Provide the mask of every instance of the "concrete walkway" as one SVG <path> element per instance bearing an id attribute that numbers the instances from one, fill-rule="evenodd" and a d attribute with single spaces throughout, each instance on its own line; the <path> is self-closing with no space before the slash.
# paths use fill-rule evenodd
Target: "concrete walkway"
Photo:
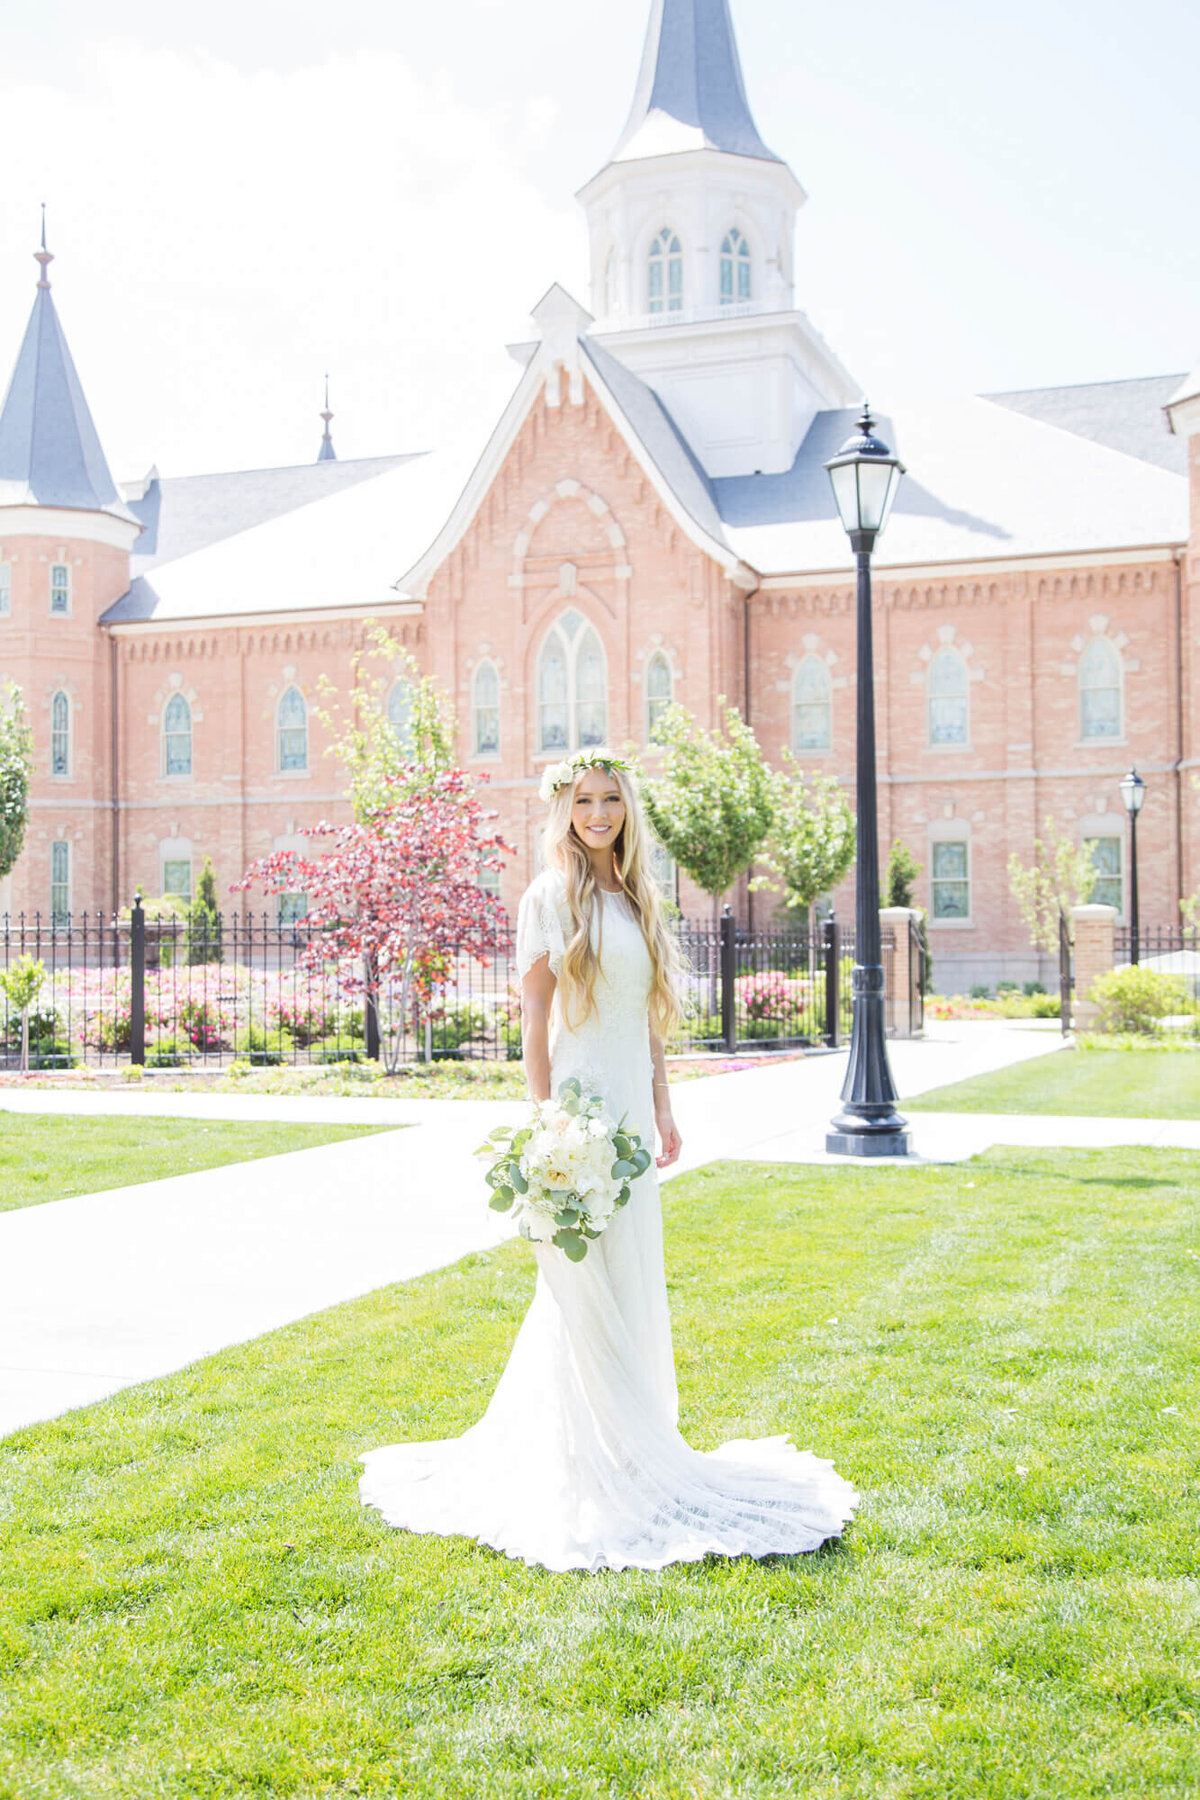
<path id="1" fill-rule="evenodd" d="M 39 1205 L 0 1215 L 0 1435 L 89 1402 L 378 1287 L 416 1276 L 502 1241 L 507 1225 L 484 1207 L 479 1168 L 471 1153 L 491 1124 L 523 1116 L 519 1102 L 331 1100 L 263 1096 L 0 1089 L 0 1135 L 4 1112 L 311 1121 L 411 1126 L 351 1141 Z M 845 1074 L 845 1052 L 678 1084 L 673 1101 L 687 1150 L 673 1175 L 720 1157 L 824 1161 L 823 1137 Z M 1076 1143 L 1183 1142 L 1200 1149 L 1200 1128 L 1152 1123 L 920 1114 L 911 1121 L 921 1160 L 959 1160 L 994 1142 Z M 905 1096 L 1060 1049 L 1058 1033 L 993 1022 L 933 1026 L 926 1040 L 889 1046 L 897 1085 Z"/>

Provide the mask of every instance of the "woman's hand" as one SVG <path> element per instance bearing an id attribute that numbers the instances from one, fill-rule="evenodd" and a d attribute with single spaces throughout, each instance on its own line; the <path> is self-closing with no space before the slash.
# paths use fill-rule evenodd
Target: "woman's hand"
<path id="1" fill-rule="evenodd" d="M 682 1142 L 669 1102 L 665 1100 L 662 1105 L 657 1107 L 655 1113 L 656 1124 L 662 1148 L 661 1153 L 656 1159 L 656 1166 L 661 1169 L 669 1166 L 676 1162 L 681 1154 Z"/>

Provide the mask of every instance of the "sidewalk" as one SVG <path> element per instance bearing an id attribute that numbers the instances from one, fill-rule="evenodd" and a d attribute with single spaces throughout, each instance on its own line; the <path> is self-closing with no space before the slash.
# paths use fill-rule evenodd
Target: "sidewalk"
<path id="1" fill-rule="evenodd" d="M 5 1111 L 407 1124 L 410 1129 L 44 1204 L 0 1215 L 0 1435 L 84 1404 L 383 1285 L 406 1280 L 503 1241 L 508 1227 L 485 1207 L 473 1151 L 491 1124 L 523 1115 L 518 1102 L 323 1100 L 251 1096 L 1 1090 L 0 1131 Z M 845 1052 L 678 1084 L 673 1099 L 687 1151 L 672 1176 L 717 1158 L 818 1161 L 845 1072 Z M 1181 1142 L 1170 1133 L 1193 1133 L 1187 1147 L 1200 1147 L 1200 1128 L 1189 1125 L 923 1114 L 914 1120 L 915 1147 L 923 1160 L 958 1160 L 993 1142 Z M 973 1023 L 934 1026 L 927 1040 L 889 1046 L 899 1091 L 906 1096 L 1060 1049 L 1056 1033 Z"/>

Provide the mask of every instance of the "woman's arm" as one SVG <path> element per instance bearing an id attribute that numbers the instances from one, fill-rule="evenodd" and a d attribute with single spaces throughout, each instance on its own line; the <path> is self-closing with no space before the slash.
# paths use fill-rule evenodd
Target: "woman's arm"
<path id="1" fill-rule="evenodd" d="M 549 1025 L 552 1004 L 557 982 L 550 966 L 549 955 L 539 958 L 526 973 L 522 982 L 522 1039 L 523 1063 L 531 1096 L 536 1101 L 550 1099 L 550 1070 Z"/>
<path id="2" fill-rule="evenodd" d="M 673 1117 L 662 1041 L 651 1032 L 650 1041 L 654 1086 L 654 1106 L 655 1120 L 663 1151 L 656 1159 L 658 1168 L 670 1167 L 681 1154 L 682 1141 Z"/>

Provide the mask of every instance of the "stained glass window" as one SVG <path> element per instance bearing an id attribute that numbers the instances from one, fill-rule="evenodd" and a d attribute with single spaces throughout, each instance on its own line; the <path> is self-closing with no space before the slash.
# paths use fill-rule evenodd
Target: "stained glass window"
<path id="1" fill-rule="evenodd" d="M 1088 897 L 1090 903 L 1111 905 L 1120 912 L 1123 907 L 1122 878 L 1122 847 L 1120 836 L 1105 836 L 1084 839 L 1084 849 L 1090 853 L 1095 873 L 1095 878 Z"/>
<path id="2" fill-rule="evenodd" d="M 307 707 L 303 696 L 296 685 L 288 687 L 280 700 L 277 711 L 277 762 L 280 771 L 307 770 Z"/>
<path id="3" fill-rule="evenodd" d="M 965 841 L 939 841 L 932 844 L 932 885 L 933 915 L 935 919 L 944 920 L 970 918 L 968 845 Z"/>
<path id="4" fill-rule="evenodd" d="M 831 744 L 831 692 L 827 669 L 815 655 L 807 655 L 796 670 L 793 679 L 792 708 L 792 748 L 795 753 L 816 749 L 828 749 Z"/>
<path id="5" fill-rule="evenodd" d="M 929 741 L 931 745 L 966 744 L 968 737 L 968 681 L 966 665 L 961 654 L 946 646 L 933 659 L 928 676 L 928 719 Z"/>
<path id="6" fill-rule="evenodd" d="M 473 735 L 475 755 L 498 755 L 500 748 L 499 678 L 495 665 L 489 661 L 484 661 L 475 670 L 472 685 Z"/>
<path id="7" fill-rule="evenodd" d="M 1122 736 L 1120 665 L 1115 647 L 1106 638 L 1094 637 L 1087 645 L 1080 660 L 1078 674 L 1080 701 L 1080 732 L 1083 739 L 1114 739 Z"/>
<path id="8" fill-rule="evenodd" d="M 51 773 L 57 776 L 68 776 L 71 771 L 70 716 L 70 702 L 67 693 L 60 691 L 54 694 L 51 704 Z"/>
<path id="9" fill-rule="evenodd" d="M 70 913 L 70 844 L 64 840 L 56 840 L 51 847 L 51 910 L 53 923 L 57 925 L 68 923 Z"/>
<path id="10" fill-rule="evenodd" d="M 50 573 L 50 609 L 52 613 L 65 614 L 69 612 L 70 592 L 69 568 L 65 565 L 53 564 Z"/>
<path id="11" fill-rule="evenodd" d="M 163 770 L 167 776 L 186 776 L 192 773 L 192 710 L 184 695 L 176 693 L 169 700 L 163 714 Z"/>
<path id="12" fill-rule="evenodd" d="M 568 751 L 605 742 L 607 730 L 607 681 L 605 653 L 597 633 L 576 609 L 570 609 L 549 629 L 538 662 L 539 751 Z"/>
<path id="13" fill-rule="evenodd" d="M 663 228 L 653 240 L 648 257 L 648 310 L 651 314 L 683 310 L 683 290 L 682 252 L 679 237 L 669 228 Z"/>
<path id="14" fill-rule="evenodd" d="M 735 228 L 730 230 L 722 241 L 720 260 L 720 304 L 725 305 L 749 301 L 751 297 L 751 262 L 749 245 L 740 231 Z"/>

